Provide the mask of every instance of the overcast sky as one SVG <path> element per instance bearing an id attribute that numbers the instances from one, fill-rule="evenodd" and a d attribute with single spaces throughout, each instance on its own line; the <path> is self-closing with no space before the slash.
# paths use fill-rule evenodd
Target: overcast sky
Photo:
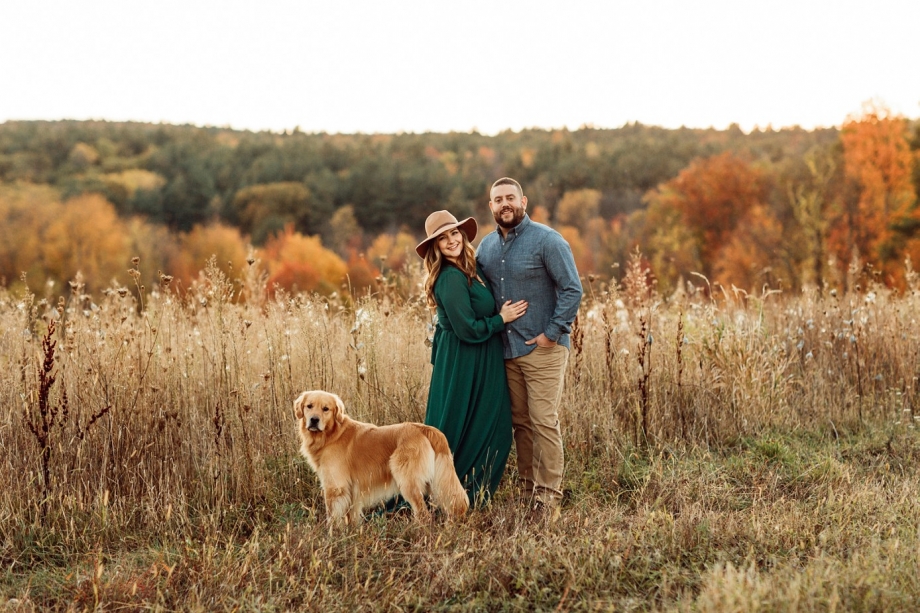
<path id="1" fill-rule="evenodd" d="M 838 126 L 869 100 L 881 101 L 897 114 L 920 118 L 920 0 L 769 0 L 647 0 L 479 1 L 443 2 L 435 0 L 240 1 L 230 0 L 0 0 L 0 122 L 12 119 L 103 119 L 227 126 L 240 129 L 379 133 L 476 130 L 488 134 L 531 127 L 617 127 L 632 121 L 667 127 L 728 127 Z"/>

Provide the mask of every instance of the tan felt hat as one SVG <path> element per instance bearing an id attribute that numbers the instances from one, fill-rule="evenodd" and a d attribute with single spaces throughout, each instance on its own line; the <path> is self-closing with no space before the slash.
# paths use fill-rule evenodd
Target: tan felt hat
<path id="1" fill-rule="evenodd" d="M 425 223 L 425 227 L 427 238 L 416 247 L 416 251 L 420 257 L 425 258 L 433 240 L 446 231 L 454 228 L 458 228 L 466 234 L 468 240 L 472 241 L 477 236 L 478 226 L 476 221 L 472 216 L 466 219 L 458 222 L 455 216 L 445 210 L 435 212 L 428 216 Z"/>

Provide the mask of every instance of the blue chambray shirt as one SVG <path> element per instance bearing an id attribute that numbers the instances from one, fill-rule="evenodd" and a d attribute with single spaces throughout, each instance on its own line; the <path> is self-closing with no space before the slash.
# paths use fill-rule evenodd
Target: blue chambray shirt
<path id="1" fill-rule="evenodd" d="M 529 303 L 526 315 L 506 325 L 503 335 L 505 360 L 527 355 L 538 346 L 524 343 L 543 333 L 550 339 L 570 349 L 570 331 L 581 301 L 583 291 L 570 246 L 558 232 L 543 224 L 532 221 L 526 213 L 523 220 L 503 238 L 498 228 L 484 237 L 476 251 L 477 259 L 491 287 L 498 310 L 507 300 L 516 301 L 523 299 Z"/>

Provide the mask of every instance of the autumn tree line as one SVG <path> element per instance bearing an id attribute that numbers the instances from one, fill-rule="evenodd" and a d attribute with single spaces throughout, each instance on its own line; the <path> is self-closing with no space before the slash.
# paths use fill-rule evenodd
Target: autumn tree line
<path id="1" fill-rule="evenodd" d="M 624 262 L 640 258 L 660 292 L 719 286 L 744 290 L 844 287 L 866 272 L 888 286 L 903 289 L 915 281 L 912 265 L 920 261 L 920 121 L 893 115 L 878 103 L 870 103 L 836 129 L 687 129 L 672 130 L 632 123 L 613 129 L 507 131 L 491 137 L 475 133 L 377 134 L 274 133 L 175 125 L 89 121 L 10 121 L 0 125 L 0 283 L 51 295 L 79 274 L 89 292 L 125 285 L 131 257 L 140 257 L 151 284 L 168 275 L 180 289 L 194 282 L 209 259 L 225 269 L 241 269 L 258 260 L 269 289 L 360 293 L 411 265 L 427 214 L 446 207 L 458 216 L 476 216 L 485 232 L 493 226 L 487 205 L 489 185 L 500 176 L 514 176 L 525 186 L 531 216 L 558 229 L 571 244 L 580 272 L 602 280 L 621 277 Z"/>

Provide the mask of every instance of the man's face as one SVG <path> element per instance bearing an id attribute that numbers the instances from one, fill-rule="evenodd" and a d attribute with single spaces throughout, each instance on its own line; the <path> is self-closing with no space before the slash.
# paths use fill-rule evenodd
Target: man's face
<path id="1" fill-rule="evenodd" d="M 518 225 L 525 215 L 527 198 L 522 196 L 514 185 L 502 184 L 491 189 L 489 205 L 496 223 L 502 228 L 509 229 Z"/>

